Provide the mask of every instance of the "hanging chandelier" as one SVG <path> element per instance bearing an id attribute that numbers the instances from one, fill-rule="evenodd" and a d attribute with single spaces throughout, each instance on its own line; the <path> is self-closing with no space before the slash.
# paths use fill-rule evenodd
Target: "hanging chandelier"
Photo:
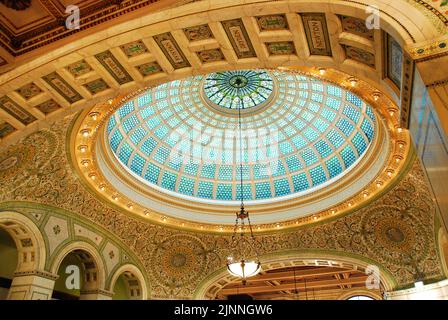
<path id="1" fill-rule="evenodd" d="M 242 150 L 243 146 L 242 139 L 241 110 L 242 105 L 238 110 L 239 137 L 240 147 L 240 192 L 241 204 L 240 208 L 236 213 L 236 219 L 231 244 L 232 254 L 227 259 L 227 266 L 228 272 L 232 275 L 242 279 L 243 284 L 246 284 L 246 279 L 257 275 L 261 270 L 261 264 L 258 257 L 257 251 L 257 242 L 254 236 L 249 216 L 249 212 L 245 210 L 244 204 L 243 181 L 243 154 Z"/>

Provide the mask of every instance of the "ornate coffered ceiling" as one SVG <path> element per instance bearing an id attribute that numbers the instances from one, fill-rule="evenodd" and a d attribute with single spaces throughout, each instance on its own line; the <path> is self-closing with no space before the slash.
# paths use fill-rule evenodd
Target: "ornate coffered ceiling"
<path id="1" fill-rule="evenodd" d="M 172 0 L 165 1 L 153 0 L 139 0 L 135 1 L 123 0 L 104 1 L 100 0 L 79 0 L 75 1 L 57 0 L 40 0 L 14 1 L 2 0 L 0 7 L 0 44 L 12 57 L 17 57 L 65 38 L 94 27 L 97 31 L 115 22 L 136 11 L 143 12 L 153 11 L 188 2 Z M 72 13 L 66 9 L 72 5 L 78 6 L 80 13 L 80 28 L 73 30 L 66 28 L 66 19 Z"/>
<path id="2" fill-rule="evenodd" d="M 404 50 L 409 50 L 416 57 L 445 49 L 442 39 L 430 47 L 430 39 L 443 37 L 446 18 L 419 2 L 399 1 L 387 6 L 377 3 L 382 14 L 381 30 L 368 30 L 364 25 L 366 4 L 358 4 L 348 1 L 338 1 L 336 5 L 326 1 L 309 3 L 304 1 L 265 1 L 221 3 L 214 1 L 163 1 L 164 10 L 161 3 L 148 1 L 124 1 L 105 5 L 103 1 L 80 1 L 81 12 L 94 12 L 85 18 L 95 22 L 85 24 L 85 30 L 65 38 L 65 31 L 47 41 L 59 40 L 44 47 L 40 40 L 22 40 L 31 33 L 44 34 L 37 29 L 54 25 L 56 29 L 57 11 L 66 4 L 62 1 L 31 1 L 31 7 L 19 12 L 1 5 L 2 13 L 11 10 L 10 18 L 27 12 L 35 21 L 49 21 L 34 25 L 27 22 L 27 27 L 13 31 L 5 19 L 1 24 L 5 49 L 0 50 L 0 114 L 0 144 L 10 143 L 41 126 L 74 112 L 91 107 L 96 103 L 144 87 L 195 74 L 231 69 L 284 67 L 302 65 L 334 68 L 368 81 L 398 103 L 408 83 L 392 81 L 403 76 L 401 65 L 390 65 L 389 60 L 398 61 Z M 407 103 L 401 103 L 402 113 L 394 113 L 404 127 L 407 123 Z M 415 12 L 416 21 L 408 21 L 400 9 L 404 5 Z M 7 33 L 22 41 L 19 49 L 13 49 Z M 391 42 L 384 41 L 388 33 L 399 46 L 392 46 Z M 30 48 L 41 45 L 39 49 L 25 53 Z"/>

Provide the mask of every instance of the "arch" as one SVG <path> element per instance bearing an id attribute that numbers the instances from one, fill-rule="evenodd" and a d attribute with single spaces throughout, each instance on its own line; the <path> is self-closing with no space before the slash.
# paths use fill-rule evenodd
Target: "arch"
<path id="1" fill-rule="evenodd" d="M 60 266 L 65 257 L 67 257 L 70 253 L 74 253 L 78 255 L 81 261 L 86 268 L 88 276 L 89 283 L 88 288 L 90 290 L 98 289 L 99 290 L 103 290 L 105 286 L 106 272 L 105 266 L 100 254 L 98 252 L 93 246 L 88 243 L 81 241 L 74 241 L 61 248 L 58 253 L 54 257 L 52 262 L 50 265 L 50 270 L 52 274 L 57 274 Z M 92 263 L 94 263 L 94 267 L 92 268 Z"/>
<path id="2" fill-rule="evenodd" d="M 360 289 L 356 289 L 358 290 L 354 290 L 347 292 L 346 292 L 340 295 L 337 300 L 347 300 L 352 297 L 357 296 L 366 296 L 371 298 L 375 300 L 382 300 L 383 298 L 382 296 L 374 292 L 368 291 L 370 290 Z"/>
<path id="3" fill-rule="evenodd" d="M 149 286 L 143 274 L 138 267 L 132 264 L 127 264 L 118 268 L 114 273 L 112 277 L 110 282 L 109 291 L 113 292 L 116 282 L 121 275 L 126 275 L 127 289 L 129 290 L 131 299 L 134 300 L 149 300 Z M 137 283 L 134 282 L 137 281 Z"/>
<path id="4" fill-rule="evenodd" d="M 0 214 L 0 228 L 3 228 L 13 239 L 16 245 L 18 252 L 18 259 L 16 271 L 17 273 L 37 270 L 42 271 L 45 269 L 46 253 L 46 247 L 44 239 L 41 232 L 32 220 L 17 212 L 9 211 L 2 211 Z"/>
<path id="5" fill-rule="evenodd" d="M 314 252 L 295 250 L 261 256 L 259 257 L 262 264 L 262 270 L 266 271 L 283 267 L 298 266 L 302 265 L 329 266 L 349 268 L 355 268 L 359 270 L 365 270 L 370 265 L 378 266 L 380 270 L 380 281 L 385 291 L 390 291 L 396 286 L 396 282 L 391 274 L 383 267 L 380 264 L 361 256 L 349 256 L 343 253 L 323 251 L 312 251 Z M 230 275 L 225 267 L 223 267 L 213 273 L 199 284 L 192 299 L 212 299 L 219 290 L 229 283 L 235 281 L 234 277 Z"/>

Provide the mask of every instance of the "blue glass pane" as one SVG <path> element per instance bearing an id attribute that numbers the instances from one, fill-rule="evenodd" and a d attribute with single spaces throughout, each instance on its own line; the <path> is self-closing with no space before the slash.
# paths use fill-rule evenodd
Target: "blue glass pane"
<path id="1" fill-rule="evenodd" d="M 141 175 L 143 170 L 143 168 L 146 162 L 146 160 L 139 155 L 137 154 L 135 154 L 131 163 L 130 168 L 133 172 L 139 175 Z"/>
<path id="2" fill-rule="evenodd" d="M 161 168 L 151 163 L 149 163 L 148 167 L 145 174 L 144 178 L 148 181 L 154 184 L 157 184 L 158 182 L 159 175 L 161 170 L 159 169 Z"/>
<path id="3" fill-rule="evenodd" d="M 334 157 L 330 159 L 327 161 L 326 162 L 327 169 L 330 175 L 330 178 L 333 178 L 342 173 L 342 167 L 339 160 L 337 156 L 334 156 Z"/>
<path id="4" fill-rule="evenodd" d="M 217 187 L 217 192 L 216 196 L 218 200 L 232 200 L 232 185 L 230 184 L 218 184 Z"/>
<path id="5" fill-rule="evenodd" d="M 347 145 L 341 152 L 340 154 L 344 162 L 346 168 L 350 167 L 356 160 L 356 157 L 351 146 Z"/>
<path id="6" fill-rule="evenodd" d="M 256 199 L 264 199 L 272 197 L 270 186 L 272 185 L 268 182 L 263 182 L 261 183 L 257 183 L 255 184 L 256 194 Z"/>
<path id="7" fill-rule="evenodd" d="M 361 100 L 355 95 L 350 92 L 347 91 L 346 94 L 346 100 L 350 102 L 356 106 L 360 108 L 362 107 L 362 100 Z"/>
<path id="8" fill-rule="evenodd" d="M 164 172 L 164 173 L 162 177 L 162 182 L 161 186 L 166 189 L 174 191 L 175 187 L 176 179 L 177 179 L 177 175 L 170 172 Z"/>
<path id="9" fill-rule="evenodd" d="M 160 146 L 156 151 L 156 152 L 153 157 L 155 161 L 161 164 L 164 164 L 169 155 L 170 151 L 166 148 L 164 146 Z"/>
<path id="10" fill-rule="evenodd" d="M 125 132 L 128 133 L 136 126 L 140 123 L 139 122 L 138 118 L 134 115 L 132 115 L 132 116 L 126 119 L 121 125 Z"/>
<path id="11" fill-rule="evenodd" d="M 320 165 L 316 167 L 311 169 L 310 170 L 310 174 L 312 182 L 314 186 L 321 184 L 327 180 L 327 178 L 325 174 L 325 172 L 321 166 Z"/>
<path id="12" fill-rule="evenodd" d="M 120 148 L 118 156 L 122 163 L 127 164 L 132 153 L 132 149 L 133 150 L 129 145 L 128 143 L 124 142 Z"/>
<path id="13" fill-rule="evenodd" d="M 118 130 L 116 130 L 110 139 L 110 143 L 112 150 L 116 152 L 118 147 L 120 143 L 123 139 L 123 137 L 120 131 Z"/>
<path id="14" fill-rule="evenodd" d="M 218 179 L 221 180 L 226 180 L 226 181 L 234 179 L 233 178 L 233 166 L 227 165 L 221 165 L 219 168 Z"/>
<path id="15" fill-rule="evenodd" d="M 149 137 L 146 141 L 145 140 L 141 146 L 141 150 L 145 155 L 149 156 L 157 145 L 157 142 L 151 137 Z"/>
<path id="16" fill-rule="evenodd" d="M 186 173 L 192 176 L 196 176 L 198 173 L 198 168 L 200 166 L 196 163 L 190 163 L 190 162 L 185 165 L 184 170 Z"/>
<path id="17" fill-rule="evenodd" d="M 341 119 L 336 123 L 336 127 L 340 130 L 342 131 L 345 136 L 349 137 L 354 130 L 354 126 L 347 120 L 345 119 Z"/>
<path id="18" fill-rule="evenodd" d="M 110 117 L 107 128 L 107 132 L 109 133 L 111 132 L 114 127 L 115 129 L 116 124 L 117 124 L 114 116 L 113 116 L 111 117 Z"/>
<path id="19" fill-rule="evenodd" d="M 367 146 L 367 144 L 362 136 L 358 131 L 353 138 L 351 140 L 356 149 L 358 153 L 358 155 L 362 155 L 365 150 L 366 150 Z"/>
<path id="20" fill-rule="evenodd" d="M 134 111 L 134 103 L 132 101 L 125 104 L 121 107 L 119 108 L 118 113 L 119 117 L 122 118 L 126 117 L 129 114 L 133 111 Z"/>
<path id="21" fill-rule="evenodd" d="M 361 126 L 361 130 L 365 133 L 369 140 L 370 141 L 372 141 L 374 134 L 374 129 L 370 122 L 366 119 L 364 119 Z"/>
<path id="22" fill-rule="evenodd" d="M 197 197 L 204 198 L 208 199 L 213 198 L 213 183 L 210 182 L 200 181 L 198 187 Z"/>
<path id="23" fill-rule="evenodd" d="M 274 180 L 274 182 L 275 192 L 276 196 L 281 196 L 286 195 L 290 193 L 290 188 L 289 183 L 287 179 L 277 179 L 279 180 Z"/>
<path id="24" fill-rule="evenodd" d="M 325 158 L 332 154 L 333 150 L 325 141 L 321 140 L 314 145 L 314 146 L 318 152 L 320 154 L 321 158 Z"/>
<path id="25" fill-rule="evenodd" d="M 302 173 L 292 176 L 292 179 L 294 188 L 294 192 L 298 192 L 303 191 L 309 188 L 309 183 L 307 179 L 307 177 L 305 173 Z"/>
<path id="26" fill-rule="evenodd" d="M 309 148 L 306 148 L 302 153 L 302 157 L 304 160 L 307 166 L 310 166 L 318 161 L 318 158 L 313 150 Z"/>
<path id="27" fill-rule="evenodd" d="M 179 184 L 178 191 L 179 192 L 185 195 L 187 195 L 192 196 L 194 193 L 194 184 L 195 184 L 194 180 L 184 177 L 182 177 Z"/>
<path id="28" fill-rule="evenodd" d="M 251 185 L 249 184 L 243 184 L 243 195 L 245 200 L 249 200 L 252 199 L 252 194 Z M 236 200 L 240 200 L 241 198 L 241 193 L 240 186 L 239 184 L 236 188 Z"/>
<path id="29" fill-rule="evenodd" d="M 286 159 L 286 163 L 287 163 L 289 171 L 291 172 L 295 172 L 301 169 L 302 169 L 302 165 L 298 157 L 294 155 Z"/>
<path id="30" fill-rule="evenodd" d="M 133 145 L 138 145 L 144 138 L 147 134 L 147 133 L 142 127 L 138 127 L 132 134 L 130 137 L 131 141 L 135 144 Z"/>
<path id="31" fill-rule="evenodd" d="M 214 164 L 211 164 L 207 165 L 203 165 L 201 173 L 201 177 L 204 178 L 210 179 L 214 179 L 216 169 L 216 165 Z"/>

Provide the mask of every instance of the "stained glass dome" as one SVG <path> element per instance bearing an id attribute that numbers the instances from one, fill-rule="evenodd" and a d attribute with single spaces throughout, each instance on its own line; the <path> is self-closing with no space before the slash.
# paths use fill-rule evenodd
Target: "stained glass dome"
<path id="1" fill-rule="evenodd" d="M 257 201 L 276 200 L 313 191 L 339 178 L 352 168 L 366 152 L 375 135 L 376 119 L 371 107 L 354 94 L 330 83 L 298 74 L 278 71 L 255 70 L 251 71 L 232 71 L 192 77 L 163 84 L 148 90 L 136 98 L 122 105 L 109 119 L 106 132 L 110 148 L 123 168 L 151 188 L 191 200 L 228 202 L 237 201 L 241 197 L 239 185 L 240 168 L 239 143 L 237 137 L 238 119 L 234 116 L 221 113 L 210 107 L 210 103 L 226 108 L 240 108 L 248 109 L 267 102 L 261 111 L 246 114 L 242 119 L 243 137 L 243 195 L 245 200 Z M 244 90 L 231 89 L 232 83 L 242 74 L 248 79 Z M 241 79 L 236 86 L 242 86 Z"/>
<path id="2" fill-rule="evenodd" d="M 228 71 L 209 74 L 204 81 L 204 92 L 209 101 L 217 106 L 227 109 L 246 109 L 260 106 L 266 103 L 273 94 L 273 81 L 268 72 L 261 70 L 241 70 L 239 71 Z"/>

